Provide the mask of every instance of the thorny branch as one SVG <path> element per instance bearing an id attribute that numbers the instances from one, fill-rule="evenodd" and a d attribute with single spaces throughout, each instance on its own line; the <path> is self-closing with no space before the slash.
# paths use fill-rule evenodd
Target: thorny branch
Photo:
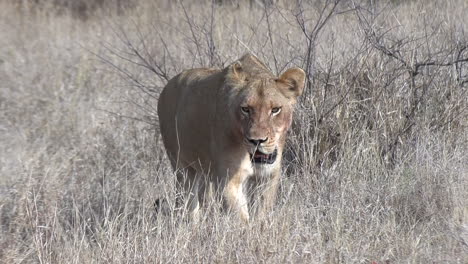
<path id="1" fill-rule="evenodd" d="M 383 151 L 383 156 L 388 157 L 391 163 L 394 163 L 395 155 L 402 136 L 410 132 L 415 123 L 416 113 L 418 108 L 424 101 L 424 99 L 433 80 L 434 76 L 430 76 L 428 81 L 423 81 L 422 84 L 417 85 L 418 82 L 417 77 L 424 74 L 423 70 L 428 68 L 455 67 L 457 76 L 456 80 L 461 87 L 468 82 L 468 78 L 462 75 L 462 68 L 468 61 L 468 54 L 464 54 L 468 47 L 468 44 L 457 45 L 453 48 L 436 52 L 431 52 L 428 44 L 427 46 L 427 53 L 432 56 L 419 61 L 415 55 L 411 53 L 411 59 L 405 58 L 405 52 L 404 48 L 410 43 L 416 42 L 421 39 L 414 37 L 407 37 L 400 39 L 392 40 L 393 45 L 388 45 L 384 39 L 389 39 L 388 35 L 392 29 L 387 30 L 379 33 L 374 28 L 375 21 L 370 22 L 365 16 L 360 8 L 356 8 L 356 15 L 361 28 L 368 43 L 374 48 L 386 56 L 394 60 L 400 64 L 404 71 L 408 73 L 408 82 L 410 86 L 411 94 L 409 108 L 403 111 L 404 115 L 404 121 L 387 146 Z M 436 34 L 427 34 L 426 30 L 425 35 L 421 40 L 428 43 L 430 38 Z"/>

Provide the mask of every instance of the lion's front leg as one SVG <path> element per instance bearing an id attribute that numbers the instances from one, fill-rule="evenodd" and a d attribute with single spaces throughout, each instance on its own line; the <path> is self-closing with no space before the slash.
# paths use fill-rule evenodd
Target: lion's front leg
<path id="1" fill-rule="evenodd" d="M 270 213 L 276 201 L 278 189 L 279 188 L 280 178 L 281 174 L 279 169 L 274 171 L 273 171 L 270 177 L 263 185 L 261 189 L 261 204 L 258 213 L 259 217 L 263 217 L 267 215 Z"/>
<path id="2" fill-rule="evenodd" d="M 244 186 L 247 180 L 250 176 L 249 171 L 245 170 L 240 170 L 230 176 L 228 172 L 227 180 L 225 183 L 223 191 L 223 195 L 225 203 L 229 210 L 233 210 L 238 213 L 240 217 L 244 222 L 248 222 L 249 220 L 248 200 L 244 190 Z"/>

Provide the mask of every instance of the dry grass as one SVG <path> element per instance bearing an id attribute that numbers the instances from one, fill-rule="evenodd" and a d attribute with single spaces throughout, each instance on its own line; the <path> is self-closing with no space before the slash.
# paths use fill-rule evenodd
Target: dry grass
<path id="1" fill-rule="evenodd" d="M 344 0 L 334 9 L 323 1 L 312 1 L 301 6 L 281 3 L 263 6 L 237 1 L 217 6 L 200 0 L 197 4 L 141 1 L 125 11 L 106 12 L 105 8 L 83 16 L 70 15 L 61 5 L 59 13 L 47 0 L 47 8 L 33 8 L 0 1 L 0 263 L 172 263 L 189 262 L 246 263 L 258 262 L 275 263 L 468 263 L 468 117 L 468 61 L 467 38 L 468 4 L 463 0 L 443 1 L 384 1 L 372 5 Z M 278 205 L 267 219 L 256 219 L 248 227 L 237 223 L 233 217 L 209 208 L 199 224 L 184 221 L 170 210 L 158 214 L 154 209 L 155 199 L 165 198 L 170 209 L 176 194 L 172 173 L 159 137 L 155 112 L 158 94 L 167 79 L 183 69 L 204 66 L 224 67 L 247 51 L 254 52 L 277 73 L 292 65 L 303 67 L 309 73 L 308 89 L 298 108 L 290 138 L 284 175 Z"/>

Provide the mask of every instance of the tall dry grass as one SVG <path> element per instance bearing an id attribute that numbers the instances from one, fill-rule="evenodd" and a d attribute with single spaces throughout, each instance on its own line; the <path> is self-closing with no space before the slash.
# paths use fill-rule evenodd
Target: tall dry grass
<path id="1" fill-rule="evenodd" d="M 300 1 L 294 4 L 284 1 L 232 1 L 198 2 L 140 1 L 125 9 L 109 7 L 121 1 L 104 1 L 83 16 L 75 14 L 66 1 L 22 1 L 20 5 L 0 0 L 0 261 L 6 263 L 178 263 L 182 262 L 351 263 L 466 263 L 468 259 L 468 161 L 467 140 L 468 74 L 467 23 L 468 5 L 463 1 L 339 1 Z M 225 67 L 246 52 L 252 52 L 267 63 L 275 74 L 294 64 L 301 67 L 308 73 L 308 87 L 297 109 L 284 164 L 284 175 L 277 206 L 266 219 L 255 219 L 246 227 L 213 206 L 206 208 L 200 223 L 187 222 L 171 210 L 178 191 L 158 133 L 155 109 L 159 93 L 167 79 L 187 67 Z M 165 211 L 156 213 L 154 202 L 161 197 L 166 201 Z"/>

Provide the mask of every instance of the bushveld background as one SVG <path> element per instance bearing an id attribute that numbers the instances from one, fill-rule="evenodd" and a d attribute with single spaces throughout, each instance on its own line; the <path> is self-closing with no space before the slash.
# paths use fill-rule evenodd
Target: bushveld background
<path id="1" fill-rule="evenodd" d="M 463 0 L 361 1 L 260 1 L 224 0 L 210 1 L 28 0 L 18 1 L 0 0 L 0 262 L 5 263 L 342 263 L 468 263 L 468 2 Z M 255 219 L 247 226 L 240 224 L 233 216 L 206 208 L 200 223 L 185 221 L 173 210 L 176 191 L 171 170 L 158 132 L 156 109 L 158 95 L 167 80 L 184 69 L 203 66 L 225 67 L 248 51 L 265 61 L 275 74 L 293 66 L 300 66 L 308 73 L 307 88 L 298 105 L 284 164 L 284 176 L 277 206 L 266 219 Z M 155 211 L 155 201 L 167 201 L 163 210 Z"/>

